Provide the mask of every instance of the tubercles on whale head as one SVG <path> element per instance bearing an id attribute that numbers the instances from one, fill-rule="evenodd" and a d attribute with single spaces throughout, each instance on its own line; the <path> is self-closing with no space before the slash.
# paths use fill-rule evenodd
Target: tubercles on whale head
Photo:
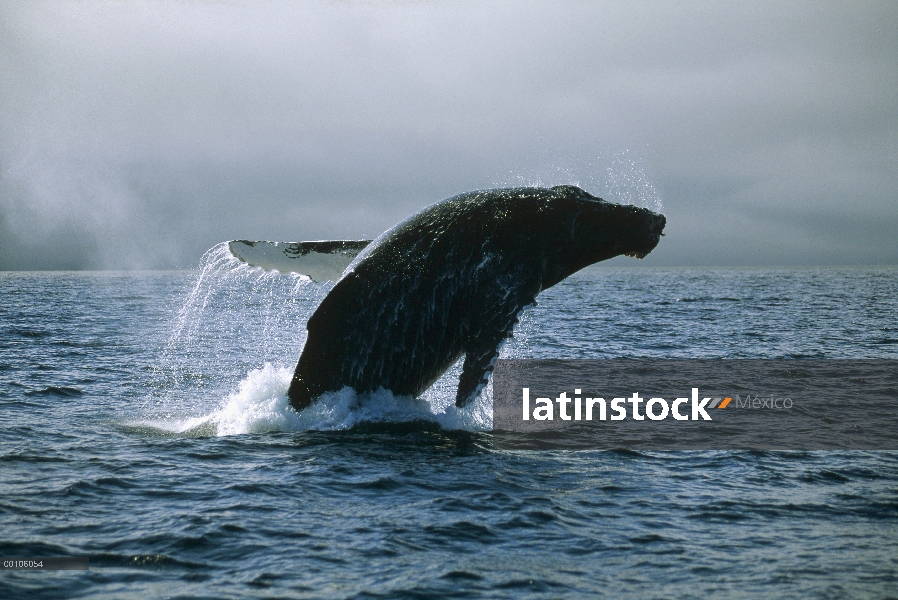
<path id="1" fill-rule="evenodd" d="M 586 206 L 578 216 L 575 226 L 575 253 L 579 255 L 583 261 L 589 264 L 621 255 L 643 258 L 653 250 L 659 242 L 666 224 L 666 218 L 662 215 L 640 207 L 603 202 L 593 202 L 594 206 Z"/>
<path id="2" fill-rule="evenodd" d="M 548 288 L 586 266 L 621 255 L 644 259 L 658 244 L 667 220 L 662 215 L 640 207 L 610 203 L 573 186 L 556 186 L 551 189 L 560 196 L 555 200 L 555 207 L 569 216 L 565 238 L 549 261 L 551 268 L 544 271 L 543 289 Z"/>

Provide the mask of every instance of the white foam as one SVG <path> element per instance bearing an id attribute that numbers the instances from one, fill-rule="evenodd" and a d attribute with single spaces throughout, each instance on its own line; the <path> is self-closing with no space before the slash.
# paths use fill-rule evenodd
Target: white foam
<path id="1" fill-rule="evenodd" d="M 363 423 L 425 421 L 435 422 L 445 429 L 476 431 L 489 430 L 492 426 L 491 401 L 484 392 L 477 401 L 462 409 L 438 402 L 393 395 L 390 391 L 382 389 L 372 393 L 358 394 L 348 387 L 336 392 L 325 393 L 310 406 L 299 412 L 293 409 L 287 396 L 287 390 L 293 373 L 292 369 L 265 364 L 263 368 L 252 370 L 239 384 L 237 390 L 226 397 L 219 408 L 207 415 L 187 418 L 152 419 L 133 424 L 176 434 L 188 434 L 194 432 L 207 432 L 222 436 L 281 431 L 309 431 L 346 430 Z"/>

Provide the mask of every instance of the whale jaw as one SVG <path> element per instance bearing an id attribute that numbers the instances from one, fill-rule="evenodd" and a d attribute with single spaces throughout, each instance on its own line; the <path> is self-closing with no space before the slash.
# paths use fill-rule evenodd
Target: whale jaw
<path id="1" fill-rule="evenodd" d="M 664 215 L 652 213 L 646 220 L 646 230 L 642 234 L 644 241 L 643 247 L 633 251 L 624 253 L 624 256 L 642 259 L 646 257 L 658 244 L 663 235 L 663 230 L 666 224 L 666 219 Z"/>

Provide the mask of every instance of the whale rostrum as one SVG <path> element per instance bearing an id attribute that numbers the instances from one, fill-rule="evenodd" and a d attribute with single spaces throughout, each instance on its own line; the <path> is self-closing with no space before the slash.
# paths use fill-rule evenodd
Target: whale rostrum
<path id="1" fill-rule="evenodd" d="M 386 389 L 398 395 L 420 395 L 460 358 L 464 359 L 455 402 L 460 408 L 475 398 L 486 384 L 503 341 L 510 336 L 522 309 L 535 303 L 536 295 L 590 264 L 621 255 L 643 258 L 657 246 L 667 219 L 645 208 L 606 202 L 573 185 L 544 188 L 516 188 L 476 191 L 459 195 L 433 205 L 403 221 L 373 241 L 351 241 L 283 243 L 231 241 L 231 252 L 248 264 L 309 275 L 312 279 L 337 281 L 307 323 L 308 336 L 287 393 L 295 410 L 302 410 L 323 393 L 349 387 L 360 393 Z"/>

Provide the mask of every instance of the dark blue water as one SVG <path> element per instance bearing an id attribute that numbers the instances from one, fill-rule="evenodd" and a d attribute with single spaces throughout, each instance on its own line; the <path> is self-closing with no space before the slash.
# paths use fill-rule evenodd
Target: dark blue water
<path id="1" fill-rule="evenodd" d="M 895 597 L 898 593 L 898 455 L 893 452 L 503 452 L 491 444 L 489 396 L 462 412 L 454 410 L 452 372 L 421 400 L 334 394 L 326 406 L 302 416 L 291 412 L 282 396 L 303 342 L 303 323 L 328 288 L 288 276 L 264 275 L 208 258 L 202 280 L 197 273 L 1 273 L 0 289 L 0 556 L 84 555 L 92 561 L 90 572 L 0 572 L 0 598 L 182 597 L 186 598 L 589 597 Z M 898 269 L 613 269 L 593 267 L 544 292 L 503 351 L 503 356 L 543 358 L 682 357 L 767 358 L 898 358 Z"/>

